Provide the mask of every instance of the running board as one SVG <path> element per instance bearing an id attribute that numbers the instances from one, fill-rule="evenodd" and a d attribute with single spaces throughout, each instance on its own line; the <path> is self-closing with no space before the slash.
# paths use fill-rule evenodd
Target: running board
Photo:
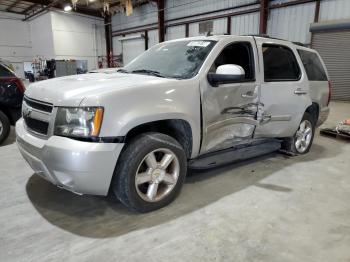
<path id="1" fill-rule="evenodd" d="M 280 149 L 282 141 L 277 139 L 270 138 L 268 139 L 260 139 L 252 140 L 248 142 L 241 143 L 227 149 L 202 155 L 197 158 L 190 160 L 188 164 L 189 168 L 196 169 L 205 169 L 214 167 L 226 164 L 240 161 L 266 154 L 271 153 Z"/>

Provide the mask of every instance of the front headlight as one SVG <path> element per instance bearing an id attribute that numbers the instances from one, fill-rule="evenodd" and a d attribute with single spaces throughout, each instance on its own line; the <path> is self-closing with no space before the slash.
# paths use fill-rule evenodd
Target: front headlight
<path id="1" fill-rule="evenodd" d="M 102 122 L 103 114 L 103 108 L 99 107 L 91 107 L 71 108 L 67 108 L 59 107 L 57 111 L 54 129 L 54 134 L 57 135 L 71 137 L 81 137 L 85 138 L 92 137 L 97 137 L 99 134 Z"/>

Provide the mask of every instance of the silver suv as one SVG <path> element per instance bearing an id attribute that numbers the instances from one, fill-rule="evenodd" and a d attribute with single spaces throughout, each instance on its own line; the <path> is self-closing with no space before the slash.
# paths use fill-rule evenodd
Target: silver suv
<path id="1" fill-rule="evenodd" d="M 249 158 L 281 149 L 294 154 L 306 154 L 310 149 L 316 127 L 325 121 L 329 113 L 330 85 L 324 64 L 316 51 L 282 40 L 249 36 L 211 36 L 180 39 L 155 45 L 117 72 L 87 74 L 59 78 L 32 84 L 25 92 L 22 112 L 23 118 L 16 123 L 17 142 L 21 153 L 36 173 L 59 187 L 81 194 L 106 195 L 112 191 L 122 203 L 134 210 L 145 212 L 160 208 L 170 203 L 179 193 L 186 176 L 187 168 L 209 168 L 231 162 Z"/>

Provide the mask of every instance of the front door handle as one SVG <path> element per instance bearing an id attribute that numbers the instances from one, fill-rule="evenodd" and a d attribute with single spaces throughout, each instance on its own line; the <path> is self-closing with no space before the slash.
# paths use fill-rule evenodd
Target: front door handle
<path id="1" fill-rule="evenodd" d="M 301 88 L 297 88 L 294 92 L 294 94 L 300 95 L 307 94 L 307 91 L 302 90 Z"/>

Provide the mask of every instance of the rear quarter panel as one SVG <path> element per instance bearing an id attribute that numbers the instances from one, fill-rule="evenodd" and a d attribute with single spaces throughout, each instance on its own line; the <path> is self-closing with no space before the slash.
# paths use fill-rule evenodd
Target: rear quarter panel
<path id="1" fill-rule="evenodd" d="M 309 89 L 310 97 L 313 103 L 316 103 L 319 107 L 319 116 L 317 124 L 318 126 L 322 124 L 327 118 L 329 113 L 329 109 L 328 105 L 329 99 L 329 85 L 328 81 L 309 81 Z M 322 58 L 317 51 L 309 48 L 299 47 L 296 49 L 304 50 L 310 52 L 312 52 L 316 54 L 320 60 L 324 70 L 327 76 L 327 79 L 330 80 L 328 72 L 324 62 Z"/>

